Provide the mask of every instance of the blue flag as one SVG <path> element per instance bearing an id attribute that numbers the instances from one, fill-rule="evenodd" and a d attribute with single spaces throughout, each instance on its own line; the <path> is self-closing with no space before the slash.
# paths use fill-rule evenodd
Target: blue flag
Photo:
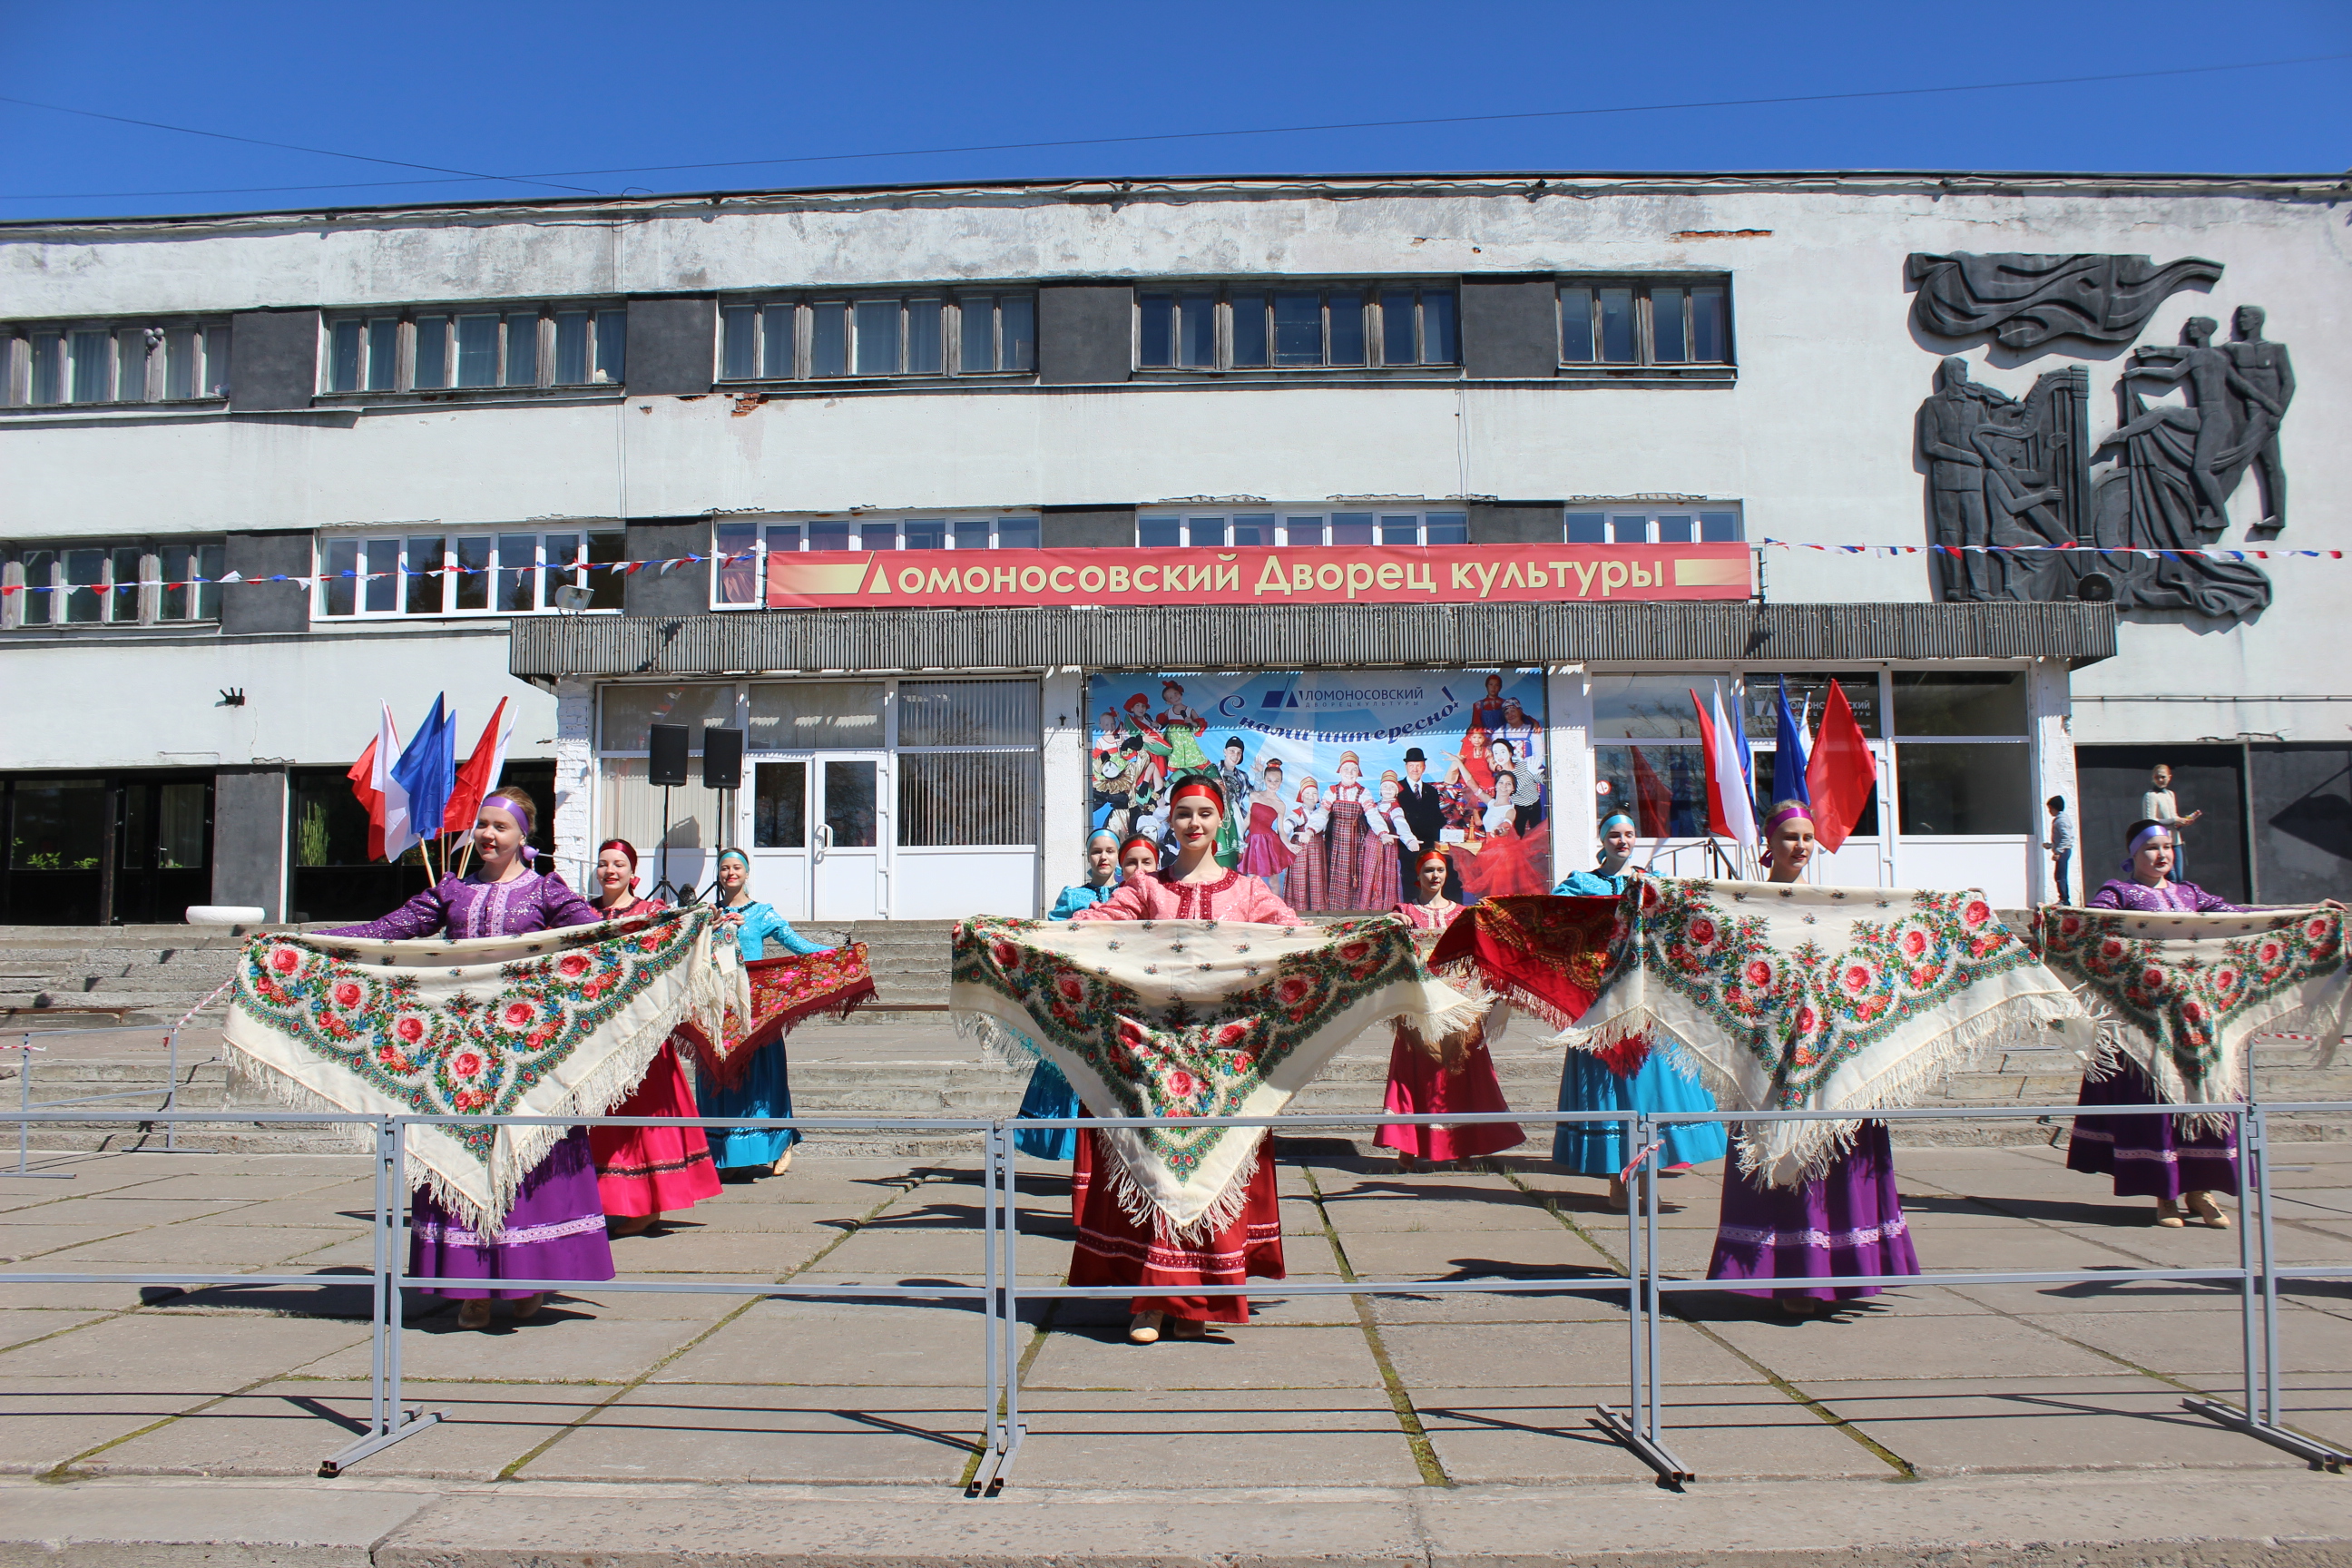
<path id="1" fill-rule="evenodd" d="M 454 715 L 445 710 L 444 696 L 437 694 L 432 710 L 415 733 L 392 771 L 392 776 L 406 792 L 410 818 L 427 837 L 437 837 L 440 825 L 455 785 Z"/>
<path id="2" fill-rule="evenodd" d="M 1791 711 L 1784 676 L 1780 679 L 1777 720 L 1777 733 L 1770 805 L 1790 799 L 1811 805 L 1807 777 L 1808 749 L 1802 728 Z"/>

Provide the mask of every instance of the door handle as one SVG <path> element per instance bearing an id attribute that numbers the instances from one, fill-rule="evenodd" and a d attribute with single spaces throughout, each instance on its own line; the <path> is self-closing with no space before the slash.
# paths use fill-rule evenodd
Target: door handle
<path id="1" fill-rule="evenodd" d="M 829 824 L 821 823 L 816 826 L 815 836 L 815 858 L 821 860 L 826 850 L 832 847 L 833 834 Z"/>

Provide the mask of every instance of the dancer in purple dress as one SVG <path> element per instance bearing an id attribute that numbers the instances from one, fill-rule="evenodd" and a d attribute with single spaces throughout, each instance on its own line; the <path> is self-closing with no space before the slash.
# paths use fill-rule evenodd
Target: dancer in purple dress
<path id="1" fill-rule="evenodd" d="M 1874 1120 L 1862 1121 L 1852 1142 L 1822 1174 L 1787 1188 L 1742 1173 L 1738 1150 L 1727 1162 L 1719 1222 L 1707 1278 L 1723 1279 L 1918 1274 L 1920 1269 L 1897 1192 L 1887 1124 Z M 1809 806 L 1785 800 L 1773 807 L 1765 823 L 1770 882 L 1797 882 L 1815 849 Z M 1825 1305 L 1879 1293 L 1879 1286 L 1780 1288 L 1770 1291 L 1782 1313 L 1810 1316 Z"/>
<path id="2" fill-rule="evenodd" d="M 411 1194 L 409 1271 L 415 1276 L 491 1280 L 505 1279 L 609 1279 L 615 1275 L 587 1131 L 575 1126 L 525 1176 L 499 1234 L 479 1234 L 421 1187 Z M 379 920 L 323 933 L 385 941 L 486 937 L 598 923 L 604 917 L 556 875 L 531 870 L 528 846 L 536 807 L 521 789 L 503 784 L 481 805 L 473 836 L 476 867 L 467 878 L 450 876 Z M 490 1323 L 490 1299 L 512 1300 L 518 1321 L 534 1317 L 544 1302 L 544 1292 L 438 1286 L 437 1293 L 462 1300 L 458 1326 L 481 1329 Z"/>
<path id="3" fill-rule="evenodd" d="M 2120 1115 L 2091 1113 L 2074 1119 L 2066 1163 L 2070 1170 L 2111 1175 L 2116 1196 L 2148 1196 L 2156 1199 L 2156 1225 L 2168 1227 L 2185 1226 L 2184 1209 L 2211 1228 L 2229 1228 L 2230 1222 L 2212 1194 L 2239 1193 L 2236 1131 L 2184 1132 L 2180 1120 L 2165 1114 Z M 2169 825 L 2144 818 L 2127 829 L 2126 878 L 2108 880 L 2090 899 L 2088 907 L 2139 912 L 2231 912 L 2238 908 L 2191 883 L 2171 881 L 2177 850 Z M 2082 1107 L 2160 1103 L 2147 1074 L 2136 1064 L 2119 1057 L 2111 1067 L 2093 1066 L 2084 1076 L 2077 1101 Z"/>

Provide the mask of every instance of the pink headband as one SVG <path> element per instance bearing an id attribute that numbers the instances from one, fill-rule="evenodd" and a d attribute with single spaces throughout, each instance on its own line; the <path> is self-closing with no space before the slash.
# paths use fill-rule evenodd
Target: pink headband
<path id="1" fill-rule="evenodd" d="M 1812 820 L 1808 807 L 1791 804 L 1783 807 L 1768 817 L 1764 825 L 1763 831 L 1768 837 L 1774 829 L 1784 822 L 1794 819 L 1805 820 L 1811 826 Z"/>

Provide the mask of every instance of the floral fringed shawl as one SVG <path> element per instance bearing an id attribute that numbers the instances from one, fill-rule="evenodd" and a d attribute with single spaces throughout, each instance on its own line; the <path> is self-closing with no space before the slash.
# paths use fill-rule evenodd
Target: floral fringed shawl
<path id="1" fill-rule="evenodd" d="M 809 1017 L 825 1014 L 842 1019 L 877 994 L 864 943 L 853 942 L 812 954 L 791 954 L 749 962 L 742 965 L 749 984 L 750 1014 L 729 1011 L 716 1042 L 692 1018 L 682 1023 L 678 1032 L 690 1044 L 699 1066 L 724 1088 L 740 1089 L 754 1055 Z"/>
<path id="2" fill-rule="evenodd" d="M 982 917 L 962 922 L 954 933 L 951 1002 L 959 1026 L 1013 1061 L 1051 1060 L 1097 1116 L 1274 1116 L 1351 1039 L 1380 1022 L 1402 1018 L 1433 1039 L 1469 1027 L 1481 1008 L 1427 971 L 1402 921 L 1383 916 L 1314 927 L 1177 920 L 1066 923 Z M 1206 1240 L 1239 1214 L 1262 1140 L 1256 1128 L 1103 1128 L 1118 1168 L 1110 1173 L 1127 1213 L 1182 1241 Z"/>
<path id="3" fill-rule="evenodd" d="M 2260 1035 L 2280 1032 L 2315 1033 L 2330 1051 L 2344 1029 L 2352 970 L 2345 959 L 2345 911 L 2318 907 L 2229 913 L 2147 913 L 2052 906 L 2036 910 L 2032 936 L 2042 960 L 2075 994 L 2095 1029 L 2095 1074 L 2125 1058 L 2143 1069 L 2161 1101 L 2188 1108 L 2244 1101 L 2250 1043 Z M 2228 1117 L 2189 1114 L 2185 1120 L 2221 1131 Z"/>
<path id="4" fill-rule="evenodd" d="M 1727 1110 L 1870 1111 L 1904 1107 L 1922 1098 L 1985 1047 L 2009 1040 L 2047 1042 L 2053 1022 L 2082 1016 L 2071 993 L 1998 918 L 1981 893 L 1654 879 L 1625 897 L 1599 994 L 1580 1025 L 1560 1037 L 1569 1047 L 1607 1055 L 1640 1036 L 1686 1058 Z M 1741 1170 L 1783 1187 L 1824 1173 L 1856 1133 L 1855 1121 L 1750 1123 L 1739 1135 Z"/>
<path id="5" fill-rule="evenodd" d="M 376 941 L 323 934 L 268 933 L 252 939 L 239 960 L 226 1039 L 236 1067 L 292 1109 L 377 1114 L 581 1116 L 603 1115 L 629 1094 L 670 1032 L 689 1016 L 715 1031 L 724 1012 L 751 1013 L 735 945 L 711 940 L 707 909 L 665 910 L 595 925 L 467 940 Z M 568 1131 L 562 1125 L 411 1125 L 404 1133 L 408 1176 L 483 1233 L 499 1232 L 523 1178 Z M 368 1129 L 353 1126 L 358 1140 L 373 1142 Z"/>

